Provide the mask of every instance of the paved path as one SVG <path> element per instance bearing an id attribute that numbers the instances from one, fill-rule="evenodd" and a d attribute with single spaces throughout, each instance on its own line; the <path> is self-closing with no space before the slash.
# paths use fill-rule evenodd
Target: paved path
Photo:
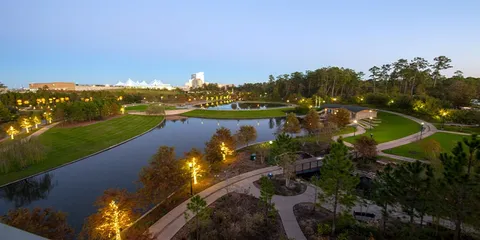
<path id="1" fill-rule="evenodd" d="M 334 136 L 331 138 L 335 141 L 337 141 L 338 138 L 341 137 L 344 139 L 348 137 L 359 135 L 365 133 L 366 131 L 362 126 L 358 125 L 356 127 L 356 131 L 352 133 L 349 133 L 341 135 Z M 349 147 L 353 147 L 353 144 L 344 141 L 344 144 Z"/>
<path id="2" fill-rule="evenodd" d="M 437 132 L 447 133 L 460 135 L 464 135 L 468 136 L 473 134 L 461 132 L 451 131 L 441 130 L 437 130 Z"/>
<path id="3" fill-rule="evenodd" d="M 206 199 L 208 205 L 224 195 L 229 191 L 239 191 L 243 192 L 244 189 L 249 189 L 254 181 L 258 180 L 261 176 L 269 173 L 278 174 L 282 173 L 281 168 L 276 166 L 272 167 L 269 167 L 256 170 L 233 177 L 217 184 L 199 193 L 201 197 Z M 171 239 L 186 223 L 184 216 L 187 204 L 191 200 L 189 199 L 179 205 L 164 216 L 149 228 L 149 231 L 154 235 L 156 239 Z M 193 217 L 192 215 L 189 219 Z"/>

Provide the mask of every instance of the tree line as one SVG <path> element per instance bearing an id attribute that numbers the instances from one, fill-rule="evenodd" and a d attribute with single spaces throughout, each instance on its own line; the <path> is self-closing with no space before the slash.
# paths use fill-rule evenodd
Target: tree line
<path id="1" fill-rule="evenodd" d="M 480 78 L 464 77 L 462 71 L 456 71 L 452 77 L 447 77 L 442 74 L 444 70 L 452 68 L 451 59 L 445 56 L 435 57 L 432 62 L 420 57 L 416 57 L 412 60 L 400 59 L 394 62 L 371 67 L 368 75 L 348 68 L 330 67 L 325 67 L 304 72 L 294 72 L 290 74 L 283 74 L 276 77 L 270 75 L 267 82 L 257 83 L 249 83 L 238 86 L 236 90 L 253 93 L 258 97 L 266 97 L 273 100 L 284 100 L 302 96 L 309 98 L 315 95 L 321 96 L 325 99 L 334 98 L 340 98 L 348 102 L 356 102 L 355 98 L 364 96 L 368 93 L 375 94 L 382 94 L 392 97 L 402 95 L 413 97 L 420 96 L 430 96 L 449 103 L 453 107 L 465 106 L 473 98 L 480 93 Z"/>

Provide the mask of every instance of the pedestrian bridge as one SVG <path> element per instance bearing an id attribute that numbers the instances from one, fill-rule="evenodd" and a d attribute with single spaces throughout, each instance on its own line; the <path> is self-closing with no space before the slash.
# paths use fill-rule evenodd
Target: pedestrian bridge
<path id="1" fill-rule="evenodd" d="M 295 164 L 295 172 L 297 175 L 300 174 L 310 173 L 319 171 L 323 164 L 323 161 L 324 157 L 311 157 L 313 158 L 308 158 L 296 161 Z M 366 177 L 371 179 L 375 178 L 376 173 L 372 172 L 369 172 L 356 169 L 355 173 L 362 177 Z"/>

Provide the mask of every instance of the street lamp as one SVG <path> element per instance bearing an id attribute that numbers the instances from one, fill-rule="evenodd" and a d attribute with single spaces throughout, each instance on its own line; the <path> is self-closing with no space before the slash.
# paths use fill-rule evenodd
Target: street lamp
<path id="1" fill-rule="evenodd" d="M 374 118 L 370 117 L 369 116 L 370 122 L 370 130 L 372 130 L 372 121 L 373 123 L 372 119 Z"/>
<path id="2" fill-rule="evenodd" d="M 354 136 L 353 134 L 354 137 L 356 133 L 356 127 L 358 122 L 357 121 L 357 120 L 352 121 L 354 122 L 353 128 L 354 132 Z"/>
<path id="3" fill-rule="evenodd" d="M 370 133 L 371 139 L 373 139 L 373 133 Z"/>
<path id="4" fill-rule="evenodd" d="M 421 127 L 420 131 L 421 129 L 420 139 L 422 139 L 422 137 L 424 129 L 424 122 L 421 122 Z"/>
<path id="5" fill-rule="evenodd" d="M 273 141 L 269 141 L 270 146 L 272 143 L 273 145 Z"/>
<path id="6" fill-rule="evenodd" d="M 191 176 L 190 181 L 191 179 L 190 184 L 191 188 L 190 191 L 192 197 L 193 195 L 193 162 L 190 162 L 189 164 Z"/>

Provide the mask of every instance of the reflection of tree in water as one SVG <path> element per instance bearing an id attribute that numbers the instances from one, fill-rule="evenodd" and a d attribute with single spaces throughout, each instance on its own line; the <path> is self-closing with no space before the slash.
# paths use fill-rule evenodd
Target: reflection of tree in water
<path id="1" fill-rule="evenodd" d="M 275 127 L 275 123 L 273 118 L 270 118 L 269 121 L 269 129 L 273 129 Z"/>
<path id="2" fill-rule="evenodd" d="M 52 180 L 53 176 L 50 174 L 46 174 L 39 178 L 29 178 L 6 186 L 0 189 L 0 198 L 7 200 L 14 203 L 16 208 L 22 207 L 31 203 L 38 200 L 47 198 L 49 193 L 54 187 Z"/>
<path id="3" fill-rule="evenodd" d="M 162 121 L 157 127 L 159 129 L 161 129 L 165 127 L 167 122 L 166 120 Z"/>
<path id="4" fill-rule="evenodd" d="M 181 124 L 183 124 L 188 120 L 185 118 L 183 118 L 179 120 L 183 123 Z"/>

